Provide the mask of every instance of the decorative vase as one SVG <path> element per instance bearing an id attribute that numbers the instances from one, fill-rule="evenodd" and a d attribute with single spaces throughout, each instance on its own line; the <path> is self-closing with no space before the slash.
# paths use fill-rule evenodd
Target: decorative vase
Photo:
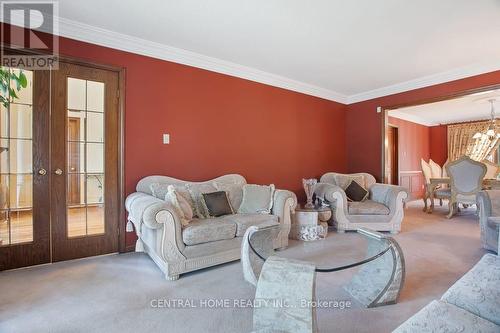
<path id="1" fill-rule="evenodd" d="M 311 178 L 313 179 L 303 179 L 303 185 L 307 200 L 306 203 L 305 208 L 314 208 L 313 200 L 312 200 L 314 192 L 314 188 L 317 183 L 317 179 Z"/>

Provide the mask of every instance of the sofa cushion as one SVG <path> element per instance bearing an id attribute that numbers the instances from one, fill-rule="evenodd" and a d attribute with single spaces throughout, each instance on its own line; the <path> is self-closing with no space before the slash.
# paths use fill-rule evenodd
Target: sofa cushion
<path id="1" fill-rule="evenodd" d="M 201 218 L 208 218 L 209 216 L 208 214 L 203 203 L 202 193 L 209 193 L 217 191 L 217 190 L 213 185 L 209 184 L 205 184 L 201 183 L 201 184 L 194 183 L 192 184 L 186 184 L 185 186 L 189 193 L 191 197 L 194 207 L 194 212 L 196 217 Z"/>
<path id="2" fill-rule="evenodd" d="M 498 326 L 484 319 L 453 305 L 440 301 L 433 301 L 426 306 L 392 332 L 395 333 L 437 333 L 460 332 L 474 332 L 489 333 L 498 332 Z"/>
<path id="3" fill-rule="evenodd" d="M 229 200 L 232 207 L 235 212 L 238 210 L 241 204 L 243 196 L 243 185 L 245 184 L 234 183 L 214 182 L 214 185 L 218 191 L 225 191 L 228 195 Z"/>
<path id="4" fill-rule="evenodd" d="M 339 174 L 335 174 L 334 178 L 335 180 L 336 185 L 340 187 L 341 187 L 344 191 L 353 179 L 355 181 L 364 188 L 366 188 L 365 180 L 363 175 L 355 175 Z"/>
<path id="5" fill-rule="evenodd" d="M 366 200 L 361 202 L 348 202 L 348 213 L 351 215 L 389 215 L 390 211 L 388 207 L 380 203 L 370 200 Z"/>
<path id="6" fill-rule="evenodd" d="M 278 217 L 274 215 L 256 214 L 235 214 L 233 215 L 229 215 L 224 217 L 225 220 L 233 223 L 237 226 L 236 233 L 236 237 L 242 237 L 250 226 L 264 226 L 275 225 L 279 224 L 278 221 Z"/>
<path id="7" fill-rule="evenodd" d="M 444 301 L 457 306 L 474 314 L 500 325 L 500 258 L 492 254 L 486 254 L 476 265 L 459 280 L 440 298 Z"/>
<path id="8" fill-rule="evenodd" d="M 236 232 L 236 224 L 221 217 L 220 218 L 198 219 L 192 220 L 186 228 L 182 232 L 183 241 L 187 246 L 192 245 L 235 238 Z"/>
<path id="9" fill-rule="evenodd" d="M 351 179 L 351 181 L 345 190 L 345 193 L 348 199 L 348 200 L 352 201 L 357 202 L 365 201 L 367 198 L 369 194 L 369 192 L 363 187 L 355 181 Z"/>
<path id="10" fill-rule="evenodd" d="M 216 191 L 218 192 L 206 193 L 202 194 L 204 206 L 207 212 L 210 217 L 218 217 L 226 215 L 229 215 L 234 213 L 229 201 L 228 197 L 227 192 L 223 191 Z"/>
<path id="11" fill-rule="evenodd" d="M 245 214 L 261 213 L 262 214 L 270 214 L 272 208 L 274 196 L 275 188 L 274 183 L 268 186 L 264 185 L 247 184 L 243 186 L 243 197 L 242 202 L 238 210 L 238 213 Z"/>
<path id="12" fill-rule="evenodd" d="M 177 209 L 177 213 L 181 221 L 182 226 L 185 227 L 191 221 L 193 217 L 193 213 L 192 208 L 190 204 L 183 196 L 178 193 L 173 185 L 169 185 L 167 194 L 165 196 L 165 201 L 169 202 Z"/>

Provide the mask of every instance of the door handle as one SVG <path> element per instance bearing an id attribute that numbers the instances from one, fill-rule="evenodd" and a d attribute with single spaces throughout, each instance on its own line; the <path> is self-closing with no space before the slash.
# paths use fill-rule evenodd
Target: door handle
<path id="1" fill-rule="evenodd" d="M 59 168 L 58 168 L 53 172 L 57 175 L 62 175 L 63 174 L 63 170 L 62 170 Z"/>
<path id="2" fill-rule="evenodd" d="M 47 172 L 46 169 L 42 168 L 38 170 L 38 174 L 44 176 L 42 175 L 46 175 Z"/>

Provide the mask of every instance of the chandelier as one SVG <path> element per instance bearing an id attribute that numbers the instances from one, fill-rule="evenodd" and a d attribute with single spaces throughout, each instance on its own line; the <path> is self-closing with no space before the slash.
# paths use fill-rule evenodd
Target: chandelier
<path id="1" fill-rule="evenodd" d="M 473 139 L 480 139 L 485 135 L 488 137 L 494 137 L 499 135 L 496 130 L 495 108 L 495 104 L 496 99 L 489 99 L 488 101 L 490 104 L 491 109 L 490 114 L 491 120 L 490 118 L 490 123 L 487 130 L 484 133 L 480 132 L 476 132 L 473 137 Z"/>
<path id="2" fill-rule="evenodd" d="M 491 158 L 493 152 L 497 149 L 499 142 L 500 134 L 497 130 L 496 126 L 495 107 L 495 101 L 499 98 L 490 98 L 487 100 L 490 104 L 490 121 L 486 130 L 476 132 L 472 137 L 473 141 L 471 147 L 470 145 L 467 154 L 472 160 L 480 161 Z"/>

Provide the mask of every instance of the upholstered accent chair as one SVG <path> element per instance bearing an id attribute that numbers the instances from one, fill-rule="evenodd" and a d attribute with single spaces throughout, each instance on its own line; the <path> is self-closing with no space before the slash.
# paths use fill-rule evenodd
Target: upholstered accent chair
<path id="1" fill-rule="evenodd" d="M 424 184 L 424 193 L 423 197 L 424 205 L 423 211 L 428 211 L 427 201 L 431 199 L 431 194 L 430 178 L 438 178 L 445 177 L 445 173 L 443 169 L 436 163 L 431 159 L 428 164 L 424 159 L 421 159 L 421 168 L 425 183 Z M 440 185 L 435 188 L 434 193 L 434 198 L 438 199 L 441 207 L 443 203 L 442 199 L 449 199 L 451 195 L 450 191 L 445 186 Z"/>
<path id="2" fill-rule="evenodd" d="M 140 180 L 136 187 L 136 191 L 128 196 L 125 203 L 129 221 L 132 222 L 138 238 L 136 245 L 136 252 L 146 252 L 164 273 L 167 280 L 177 280 L 180 274 L 240 259 L 240 248 L 244 233 L 251 226 L 263 226 L 276 225 L 280 226 L 279 231 L 273 241 L 273 249 L 283 249 L 287 247 L 291 223 L 291 215 L 295 209 L 297 201 L 294 193 L 286 190 L 275 190 L 270 214 L 236 214 L 210 218 L 194 218 L 186 224 L 181 218 L 179 209 L 168 202 L 157 197 L 153 196 L 153 185 L 173 185 L 181 191 L 196 186 L 204 186 L 228 192 L 230 197 L 233 191 L 241 193 L 246 181 L 242 175 L 232 174 L 203 182 L 189 182 L 165 176 L 149 176 Z M 239 203 L 232 204 L 234 211 L 238 210 L 242 198 L 240 193 Z"/>
<path id="3" fill-rule="evenodd" d="M 315 188 L 315 195 L 330 205 L 333 215 L 333 223 L 339 233 L 348 230 L 356 230 L 361 227 L 366 227 L 378 231 L 389 231 L 394 234 L 398 233 L 401 229 L 401 225 L 404 215 L 404 202 L 408 195 L 406 189 L 399 186 L 376 183 L 375 177 L 367 173 L 343 174 L 330 172 L 323 175 Z M 345 193 L 345 189 L 352 179 L 369 191 L 369 195 L 367 199 L 361 202 L 349 202 Z"/>
<path id="4" fill-rule="evenodd" d="M 499 241 L 500 235 L 500 190 L 488 190 L 484 191 L 480 191 L 477 195 L 477 202 L 479 206 L 480 233 L 482 246 L 485 249 L 492 251 L 496 253 L 500 253 Z"/>
<path id="5" fill-rule="evenodd" d="M 450 177 L 451 186 L 450 187 L 450 192 L 449 213 L 446 217 L 451 218 L 458 210 L 458 204 L 471 205 L 476 204 L 476 196 L 478 192 L 482 190 L 483 180 L 487 170 L 486 166 L 483 163 L 475 161 L 466 156 L 462 156 L 461 158 L 447 164 L 446 167 L 447 172 Z"/>

